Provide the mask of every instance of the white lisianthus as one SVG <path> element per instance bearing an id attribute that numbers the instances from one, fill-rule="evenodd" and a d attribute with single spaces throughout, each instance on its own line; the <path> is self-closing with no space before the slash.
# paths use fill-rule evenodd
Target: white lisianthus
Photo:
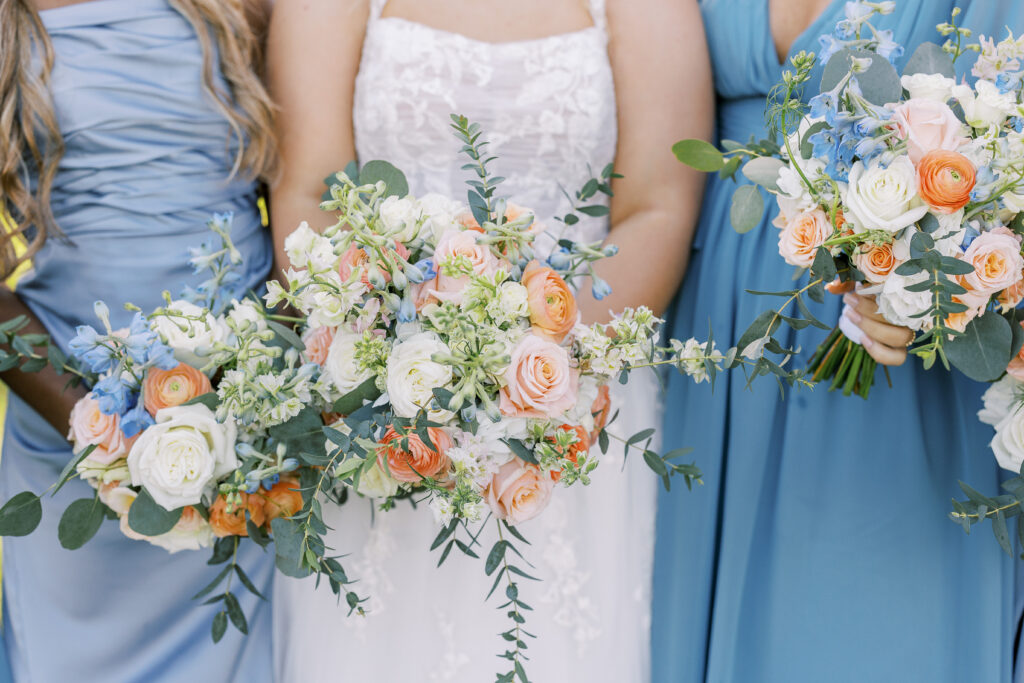
<path id="1" fill-rule="evenodd" d="M 410 197 L 389 196 L 381 204 L 379 208 L 380 219 L 390 236 L 403 243 L 413 242 L 419 234 L 422 222 L 420 208 L 416 200 Z"/>
<path id="2" fill-rule="evenodd" d="M 910 75 L 902 75 L 901 84 L 909 93 L 909 99 L 926 99 L 946 103 L 952 96 L 952 91 L 956 83 L 954 79 L 938 74 L 917 73 Z"/>
<path id="3" fill-rule="evenodd" d="M 594 431 L 594 418 L 591 409 L 598 397 L 600 387 L 596 378 L 589 375 L 585 375 L 580 378 L 576 405 L 566 412 L 566 421 L 571 424 L 581 426 L 588 433 Z"/>
<path id="4" fill-rule="evenodd" d="M 456 218 L 459 214 L 466 210 L 464 206 L 446 196 L 434 192 L 421 197 L 418 201 L 420 211 L 424 221 L 420 231 L 420 236 L 426 241 L 435 245 L 443 234 L 452 229 L 458 229 Z"/>
<path id="5" fill-rule="evenodd" d="M 999 89 L 994 83 L 984 80 L 978 80 L 973 89 L 968 85 L 961 84 L 953 87 L 952 94 L 960 104 L 963 111 L 966 122 L 973 127 L 986 129 L 992 126 L 999 126 L 1010 116 L 1014 114 L 1016 103 L 1014 93 L 1001 93 Z"/>
<path id="6" fill-rule="evenodd" d="M 498 324 L 511 324 L 529 315 L 529 296 L 527 288 L 517 282 L 508 281 L 503 283 L 498 287 L 496 296 L 489 302 L 486 308 L 488 315 Z"/>
<path id="7" fill-rule="evenodd" d="M 337 390 L 343 395 L 356 389 L 373 375 L 372 371 L 361 366 L 356 359 L 356 345 L 363 339 L 363 335 L 338 329 L 330 346 L 324 366 L 324 370 L 331 380 Z"/>
<path id="8" fill-rule="evenodd" d="M 866 167 L 861 161 L 855 162 L 850 170 L 848 186 L 843 203 L 849 211 L 845 214 L 857 233 L 875 229 L 896 232 L 917 222 L 928 212 L 928 208 L 917 194 L 916 168 L 907 156 L 898 158 L 884 168 L 877 158 Z"/>
<path id="9" fill-rule="evenodd" d="M 217 421 L 213 412 L 202 403 L 165 408 L 157 412 L 154 425 L 143 431 L 132 447 L 127 459 L 132 485 L 145 487 L 156 503 L 169 510 L 200 503 L 204 494 L 211 492 L 218 479 L 238 468 L 238 463 L 234 448 L 237 430 L 233 421 L 223 424 Z"/>
<path id="10" fill-rule="evenodd" d="M 883 284 L 881 292 L 877 296 L 877 304 L 879 311 L 889 323 L 918 331 L 929 328 L 932 322 L 928 317 L 912 317 L 928 310 L 931 305 L 931 295 L 930 291 L 918 292 L 907 291 L 906 287 L 926 281 L 930 273 L 923 272 L 910 276 L 902 276 L 892 272 Z"/>
<path id="11" fill-rule="evenodd" d="M 319 276 L 327 281 L 327 285 L 315 284 L 305 289 L 301 298 L 300 307 L 309 314 L 308 326 L 313 328 L 320 327 L 337 327 L 345 324 L 350 316 L 358 312 L 363 305 L 363 296 L 367 290 L 366 286 L 358 279 L 343 283 L 337 271 L 330 271 Z"/>
<path id="12" fill-rule="evenodd" d="M 698 384 L 706 381 L 710 382 L 710 378 L 706 369 L 704 359 L 707 347 L 707 342 L 699 342 L 695 337 L 682 342 L 675 339 L 671 340 L 672 349 L 677 359 L 676 366 L 685 374 L 694 380 Z M 724 358 L 723 354 L 713 344 L 707 356 L 717 367 Z"/>
<path id="13" fill-rule="evenodd" d="M 399 486 L 398 482 L 389 476 L 375 463 L 367 470 L 363 471 L 360 477 L 357 492 L 364 497 L 372 498 L 385 499 L 395 495 L 398 491 Z"/>
<path id="14" fill-rule="evenodd" d="M 1007 374 L 1000 380 L 991 384 L 982 397 L 984 408 L 978 412 L 979 421 L 989 425 L 995 426 L 1005 419 L 1010 413 L 1017 402 L 1024 397 L 1024 383 Z"/>
<path id="15" fill-rule="evenodd" d="M 1006 209 L 1014 213 L 1015 214 L 1024 212 L 1024 193 L 1020 194 L 1007 192 L 1001 198 L 1002 202 Z"/>
<path id="16" fill-rule="evenodd" d="M 446 525 L 450 523 L 452 518 L 456 512 L 450 500 L 442 495 L 436 494 L 431 497 L 428 505 L 434 517 L 436 523 L 442 525 Z"/>
<path id="17" fill-rule="evenodd" d="M 439 422 L 447 422 L 454 414 L 445 410 L 430 410 L 434 388 L 445 388 L 453 381 L 453 372 L 451 366 L 431 360 L 434 354 L 448 354 L 450 349 L 434 334 L 429 332 L 420 332 L 395 345 L 388 359 L 386 384 L 388 397 L 395 414 L 400 417 L 413 418 L 423 409 L 427 409 L 430 419 Z"/>
<path id="18" fill-rule="evenodd" d="M 317 273 L 332 269 L 338 260 L 330 240 L 312 229 L 304 220 L 296 230 L 287 237 L 284 245 L 286 253 L 292 265 L 310 270 Z"/>
<path id="19" fill-rule="evenodd" d="M 198 550 L 212 546 L 214 539 L 214 533 L 209 523 L 205 520 L 193 508 L 187 508 L 179 521 L 169 532 L 156 536 L 145 536 L 135 531 L 129 526 L 127 515 L 120 516 L 120 529 L 125 536 L 134 540 L 143 540 L 166 550 L 171 554 L 184 550 Z"/>
<path id="20" fill-rule="evenodd" d="M 174 352 L 175 357 L 179 362 L 201 368 L 206 364 L 208 355 L 212 352 L 215 344 L 224 342 L 227 335 L 226 327 L 207 310 L 187 301 L 175 300 L 165 308 L 167 315 L 156 315 L 150 323 L 151 328 Z"/>

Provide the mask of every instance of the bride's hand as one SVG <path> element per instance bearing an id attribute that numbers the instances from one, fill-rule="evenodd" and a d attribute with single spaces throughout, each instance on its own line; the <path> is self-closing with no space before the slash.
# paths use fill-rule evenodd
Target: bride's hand
<path id="1" fill-rule="evenodd" d="M 842 298 L 848 307 L 844 313 L 848 320 L 859 328 L 864 334 L 862 344 L 872 358 L 882 365 L 895 366 L 903 365 L 907 358 L 907 349 L 915 337 L 914 332 L 908 328 L 893 325 L 887 322 L 878 311 L 875 297 L 859 295 L 853 292 L 846 292 Z"/>

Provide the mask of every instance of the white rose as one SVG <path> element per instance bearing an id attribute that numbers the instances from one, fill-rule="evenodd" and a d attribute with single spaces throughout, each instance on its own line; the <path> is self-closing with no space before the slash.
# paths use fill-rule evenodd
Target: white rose
<path id="1" fill-rule="evenodd" d="M 284 244 L 286 253 L 292 265 L 318 272 L 333 268 L 337 261 L 331 241 L 311 228 L 304 220 L 296 230 L 287 237 Z"/>
<path id="2" fill-rule="evenodd" d="M 331 380 L 337 390 L 342 394 L 346 394 L 357 388 L 374 374 L 356 361 L 356 344 L 363 339 L 363 335 L 349 332 L 339 328 L 336 333 L 328 351 L 324 366 L 324 370 Z"/>
<path id="3" fill-rule="evenodd" d="M 963 110 L 966 122 L 974 128 L 987 128 L 1000 125 L 1010 116 L 1014 113 L 1016 102 L 1013 93 L 1001 93 L 994 83 L 980 79 L 975 85 L 974 89 L 967 85 L 957 85 L 953 87 L 952 94 L 960 104 Z"/>
<path id="4" fill-rule="evenodd" d="M 433 397 L 433 389 L 446 387 L 452 382 L 453 372 L 450 366 L 432 361 L 432 355 L 449 353 L 447 346 L 432 332 L 420 332 L 395 345 L 387 363 L 387 379 L 386 384 L 389 400 L 396 415 L 400 417 L 414 418 L 422 408 L 427 408 L 430 419 L 441 423 L 446 422 L 453 416 L 452 412 L 441 410 L 429 410 Z"/>
<path id="5" fill-rule="evenodd" d="M 915 167 L 908 157 L 900 157 L 884 168 L 876 158 L 866 167 L 858 160 L 850 170 L 848 187 L 844 199 L 844 204 L 849 210 L 847 214 L 857 233 L 875 229 L 896 232 L 918 221 L 929 211 L 918 195 Z"/>
<path id="6" fill-rule="evenodd" d="M 363 472 L 360 476 L 357 492 L 364 497 L 383 499 L 393 496 L 398 492 L 399 485 L 397 481 L 388 476 L 376 463 L 371 468 Z"/>
<path id="7" fill-rule="evenodd" d="M 179 521 L 169 532 L 156 536 L 145 536 L 133 530 L 128 524 L 127 514 L 120 518 L 120 529 L 125 536 L 134 540 L 143 540 L 162 548 L 173 554 L 182 550 L 198 550 L 212 546 L 214 539 L 212 526 L 190 507 L 184 513 Z"/>
<path id="8" fill-rule="evenodd" d="M 132 485 L 144 487 L 158 504 L 169 510 L 200 503 L 204 494 L 209 493 L 219 479 L 237 468 L 238 463 L 234 448 L 237 431 L 233 421 L 223 424 L 217 421 L 213 412 L 203 404 L 192 404 L 161 409 L 155 416 L 156 424 L 143 431 L 132 447 L 127 459 Z"/>
<path id="9" fill-rule="evenodd" d="M 380 205 L 380 219 L 389 235 L 403 243 L 412 242 L 419 234 L 421 227 L 420 209 L 418 203 L 410 197 L 389 196 Z"/>
<path id="10" fill-rule="evenodd" d="M 207 310 L 185 300 L 176 300 L 165 308 L 172 316 L 158 315 L 151 321 L 151 329 L 159 335 L 162 341 L 172 348 L 176 359 L 180 362 L 200 368 L 207 363 L 206 358 L 212 351 L 215 344 L 226 341 L 226 328 Z"/>
<path id="11" fill-rule="evenodd" d="M 1010 413 L 1012 408 L 1019 396 L 1024 395 L 1024 383 L 1007 374 L 1000 380 L 990 385 L 982 397 L 984 408 L 978 412 L 978 419 L 985 424 L 995 426 L 1005 419 Z"/>
<path id="12" fill-rule="evenodd" d="M 456 217 L 465 210 L 464 206 L 442 194 L 432 193 L 426 195 L 418 200 L 420 211 L 424 221 L 419 235 L 434 245 L 443 233 L 451 229 L 457 229 Z"/>
<path id="13" fill-rule="evenodd" d="M 918 292 L 911 292 L 906 290 L 907 286 L 923 282 L 928 279 L 930 273 L 922 272 L 908 277 L 899 275 L 895 273 L 890 274 L 882 285 L 882 291 L 877 296 L 877 303 L 879 311 L 887 321 L 894 325 L 907 327 L 913 330 L 921 330 L 931 326 L 931 320 L 927 317 L 911 317 L 929 309 L 931 304 L 931 295 L 930 291 Z"/>
<path id="14" fill-rule="evenodd" d="M 992 449 L 1000 466 L 1015 473 L 1019 473 L 1024 460 L 1024 410 L 1018 405 L 1011 405 L 1006 414 L 1000 422 L 995 425 L 995 434 L 989 445 Z"/>
<path id="15" fill-rule="evenodd" d="M 910 75 L 903 75 L 901 81 L 902 87 L 908 91 L 910 99 L 927 99 L 946 103 L 952 95 L 953 88 L 956 84 L 954 79 L 938 74 L 930 74 L 918 73 Z"/>

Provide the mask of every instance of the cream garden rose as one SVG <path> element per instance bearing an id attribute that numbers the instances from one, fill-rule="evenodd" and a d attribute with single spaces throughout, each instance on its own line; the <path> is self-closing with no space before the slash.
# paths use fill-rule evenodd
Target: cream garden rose
<path id="1" fill-rule="evenodd" d="M 324 365 L 324 370 L 337 390 L 342 394 L 346 394 L 357 388 L 373 375 L 372 370 L 363 367 L 356 361 L 356 344 L 363 339 L 363 335 L 344 330 L 339 328 L 335 333 L 327 353 Z"/>
<path id="2" fill-rule="evenodd" d="M 158 504 L 169 510 L 200 503 L 204 494 L 211 492 L 217 480 L 239 467 L 234 448 L 237 430 L 233 422 L 219 423 L 213 413 L 206 405 L 195 404 L 162 409 L 155 417 L 156 423 L 141 434 L 128 454 L 127 463 L 133 485 L 144 487 Z"/>
<path id="3" fill-rule="evenodd" d="M 1015 473 L 1019 472 L 1024 461 L 1024 410 L 1014 400 L 999 422 L 995 424 L 995 434 L 990 445 L 1000 466 Z"/>
<path id="4" fill-rule="evenodd" d="M 940 74 L 929 74 L 920 73 L 909 75 L 902 75 L 901 80 L 902 87 L 907 90 L 911 99 L 922 99 L 945 103 L 952 97 L 952 90 L 955 84 L 955 80 Z"/>
<path id="5" fill-rule="evenodd" d="M 431 419 L 444 423 L 453 415 L 447 410 L 429 410 L 433 399 L 433 389 L 446 387 L 454 380 L 451 366 L 432 361 L 433 354 L 448 354 L 449 350 L 436 334 L 429 332 L 420 332 L 409 337 L 394 346 L 387 362 L 386 373 L 386 386 L 389 400 L 396 415 L 407 418 L 415 417 L 421 409 L 427 409 Z"/>
<path id="6" fill-rule="evenodd" d="M 968 124 L 976 128 L 987 128 L 1000 125 L 1015 112 L 1016 104 L 1014 92 L 1002 93 L 994 83 L 984 80 L 978 80 L 973 89 L 968 85 L 956 85 L 952 90 L 952 95 L 960 104 Z"/>
<path id="7" fill-rule="evenodd" d="M 207 363 L 206 358 L 213 349 L 216 343 L 224 342 L 226 337 L 226 327 L 217 321 L 215 317 L 206 310 L 188 301 L 176 300 L 165 308 L 170 315 L 158 315 L 151 321 L 151 328 L 174 352 L 175 357 L 178 361 L 201 369 Z"/>
<path id="8" fill-rule="evenodd" d="M 900 157 L 884 168 L 876 158 L 867 167 L 860 161 L 855 162 L 851 169 L 844 203 L 849 210 L 845 216 L 857 233 L 875 229 L 896 232 L 913 224 L 928 212 L 928 208 L 918 195 L 916 187 L 916 170 L 912 162 L 906 157 Z"/>
<path id="9" fill-rule="evenodd" d="M 906 290 L 908 286 L 922 282 L 928 278 L 929 274 L 925 271 L 911 276 L 902 276 L 892 272 L 882 286 L 882 291 L 877 296 L 877 304 L 879 311 L 887 321 L 894 325 L 901 326 L 917 331 L 930 327 L 932 322 L 927 316 L 921 317 L 913 317 L 917 314 L 927 311 L 931 304 L 931 293 L 927 291 L 921 292 L 913 292 Z"/>

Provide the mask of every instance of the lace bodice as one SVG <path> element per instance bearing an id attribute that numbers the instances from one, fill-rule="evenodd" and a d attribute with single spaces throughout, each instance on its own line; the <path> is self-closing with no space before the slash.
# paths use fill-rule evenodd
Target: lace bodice
<path id="1" fill-rule="evenodd" d="M 387 0 L 373 0 L 356 83 L 353 114 L 356 152 L 361 162 L 383 158 L 397 165 L 408 177 L 413 194 L 436 192 L 465 201 L 467 172 L 462 170 L 461 146 L 450 130 L 450 114 L 462 114 L 481 124 L 497 159 L 492 171 L 508 180 L 499 189 L 515 203 L 533 209 L 540 219 L 555 227 L 549 219 L 572 208 L 562 190 L 571 194 L 613 160 L 617 141 L 615 93 L 607 46 L 604 0 L 589 0 L 594 27 L 539 39 L 502 43 L 488 43 L 399 18 L 379 16 Z M 607 232 L 607 221 L 582 220 L 574 237 L 590 241 L 603 239 Z"/>

